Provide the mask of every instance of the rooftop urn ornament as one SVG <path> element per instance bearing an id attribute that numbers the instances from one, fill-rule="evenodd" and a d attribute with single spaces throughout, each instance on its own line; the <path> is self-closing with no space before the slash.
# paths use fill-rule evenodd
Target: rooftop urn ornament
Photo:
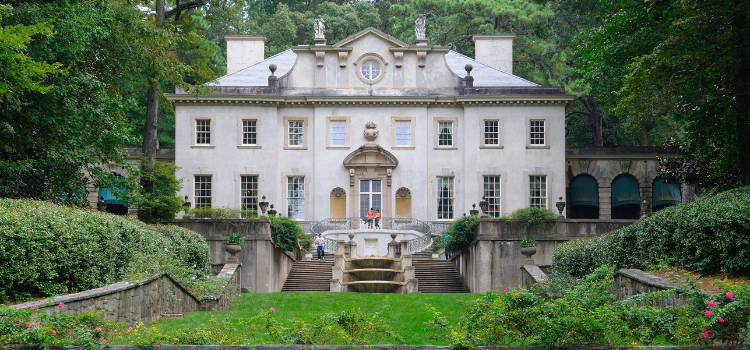
<path id="1" fill-rule="evenodd" d="M 469 88 L 473 87 L 474 79 L 475 78 L 470 75 L 471 70 L 472 72 L 473 66 L 470 64 L 466 64 L 465 67 L 467 74 L 464 78 L 465 87 Z"/>
<path id="2" fill-rule="evenodd" d="M 186 209 L 186 210 L 191 208 L 191 203 L 192 202 L 188 201 L 188 197 L 187 194 L 184 198 L 184 202 L 182 206 Z"/>
<path id="3" fill-rule="evenodd" d="M 366 123 L 366 128 L 364 131 L 364 137 L 368 140 L 368 144 L 370 145 L 374 145 L 375 144 L 375 140 L 378 136 L 380 131 L 376 130 L 376 126 L 377 127 L 376 123 L 370 121 Z"/>
<path id="4" fill-rule="evenodd" d="M 564 218 L 563 214 L 562 214 L 564 209 L 565 209 L 566 204 L 564 200 L 563 202 L 563 197 L 559 197 L 559 201 L 557 203 L 556 201 L 556 206 L 559 212 L 559 218 Z"/>
<path id="5" fill-rule="evenodd" d="M 269 65 L 269 70 L 271 71 L 271 75 L 268 78 L 268 86 L 271 87 L 276 87 L 278 79 L 274 74 L 277 69 L 277 65 L 273 63 Z"/>
<path id="6" fill-rule="evenodd" d="M 258 203 L 260 208 L 262 212 L 261 217 L 266 217 L 268 216 L 266 212 L 267 209 L 269 204 L 266 200 L 266 195 L 262 196 L 262 201 Z"/>
<path id="7" fill-rule="evenodd" d="M 476 209 L 476 204 L 472 204 L 472 208 L 469 213 L 470 213 L 471 216 L 475 216 L 479 214 L 479 210 Z M 464 215 L 465 217 L 465 214 Z"/>
<path id="8" fill-rule="evenodd" d="M 274 206 L 272 203 L 270 206 L 270 210 L 268 210 L 268 216 L 275 216 L 277 212 L 274 208 Z"/>
<path id="9" fill-rule="evenodd" d="M 314 45 L 325 45 L 327 42 L 325 38 L 325 32 L 326 27 L 325 22 L 320 14 L 314 21 Z"/>
<path id="10" fill-rule="evenodd" d="M 481 201 L 479 203 L 480 208 L 482 212 L 482 213 L 481 217 L 484 218 L 488 217 L 487 215 L 488 205 L 488 201 L 486 200 L 486 196 L 483 196 Z"/>
<path id="11" fill-rule="evenodd" d="M 426 32 L 425 23 L 426 25 L 426 18 L 425 14 L 420 14 L 415 21 L 415 35 L 416 39 L 415 41 L 417 45 L 426 45 L 427 43 L 425 32 Z"/>

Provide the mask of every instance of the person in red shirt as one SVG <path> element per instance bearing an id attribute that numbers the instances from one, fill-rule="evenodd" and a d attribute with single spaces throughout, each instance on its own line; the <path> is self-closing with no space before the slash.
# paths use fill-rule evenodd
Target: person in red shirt
<path id="1" fill-rule="evenodd" d="M 375 228 L 379 229 L 380 228 L 379 223 L 381 216 L 381 215 L 379 211 L 380 210 L 376 210 L 375 215 L 374 213 Z"/>
<path id="2" fill-rule="evenodd" d="M 371 209 L 367 212 L 367 224 L 369 229 L 372 229 L 373 227 L 373 221 L 374 215 L 373 208 L 369 208 Z"/>

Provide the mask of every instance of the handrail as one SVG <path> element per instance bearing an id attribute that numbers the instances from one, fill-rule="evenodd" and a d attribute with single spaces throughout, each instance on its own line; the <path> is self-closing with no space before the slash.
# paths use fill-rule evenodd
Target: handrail
<path id="1" fill-rule="evenodd" d="M 418 252 L 432 245 L 432 239 L 431 235 L 425 235 L 425 236 L 413 239 L 408 241 L 407 247 L 407 251 L 411 254 L 412 253 Z"/>
<path id="2" fill-rule="evenodd" d="M 348 218 L 331 218 L 322 220 L 314 224 L 310 229 L 316 235 L 331 230 L 343 230 L 370 229 L 369 225 L 366 220 L 358 217 L 352 217 Z M 400 230 L 412 230 L 427 235 L 431 234 L 431 226 L 415 218 L 380 218 L 379 225 L 379 229 Z M 374 229 L 374 221 L 373 226 Z"/>

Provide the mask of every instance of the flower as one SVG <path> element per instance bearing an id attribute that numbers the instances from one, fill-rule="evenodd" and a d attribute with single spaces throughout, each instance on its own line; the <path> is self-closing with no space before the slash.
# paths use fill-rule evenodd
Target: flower
<path id="1" fill-rule="evenodd" d="M 274 312 L 275 310 L 272 306 L 270 309 L 270 312 Z"/>
<path id="2" fill-rule="evenodd" d="M 128 327 L 128 331 L 132 331 L 134 329 L 132 327 Z"/>
<path id="3" fill-rule="evenodd" d="M 706 317 L 710 317 L 712 313 L 712 311 L 708 310 L 707 309 L 704 313 Z"/>
<path id="4" fill-rule="evenodd" d="M 99 327 L 97 327 L 96 330 L 97 332 L 101 332 L 103 330 Z"/>
<path id="5" fill-rule="evenodd" d="M 725 320 L 723 318 L 719 317 L 718 320 L 720 323 L 724 323 Z"/>
<path id="6" fill-rule="evenodd" d="M 714 306 L 717 304 L 714 302 L 709 300 L 707 303 L 708 306 Z"/>
<path id="7" fill-rule="evenodd" d="M 31 326 L 31 323 L 28 323 L 27 321 L 26 326 L 27 328 Z"/>
<path id="8" fill-rule="evenodd" d="M 570 332 L 567 333 L 567 338 L 570 338 Z"/>
<path id="9" fill-rule="evenodd" d="M 53 329 L 51 332 L 52 335 L 56 335 L 57 334 Z"/>
<path id="10" fill-rule="evenodd" d="M 163 342 L 160 340 L 156 342 L 158 343 L 156 344 L 160 344 Z"/>
<path id="11" fill-rule="evenodd" d="M 40 326 L 40 323 L 38 322 L 33 325 L 37 326 Z"/>
<path id="12" fill-rule="evenodd" d="M 35 310 L 38 308 L 36 306 L 31 306 L 33 307 L 30 309 Z"/>
<path id="13" fill-rule="evenodd" d="M 730 292 L 726 293 L 726 298 L 728 299 L 732 299 L 732 297 L 734 293 L 733 292 Z"/>
<path id="14" fill-rule="evenodd" d="M 16 324 L 15 327 L 18 328 L 22 325 L 19 324 Z"/>
<path id="15" fill-rule="evenodd" d="M 62 303 L 61 301 L 58 305 L 59 307 L 63 307 L 64 305 L 63 301 Z"/>
<path id="16" fill-rule="evenodd" d="M 166 253 L 168 250 L 168 248 L 165 247 L 164 250 Z"/>

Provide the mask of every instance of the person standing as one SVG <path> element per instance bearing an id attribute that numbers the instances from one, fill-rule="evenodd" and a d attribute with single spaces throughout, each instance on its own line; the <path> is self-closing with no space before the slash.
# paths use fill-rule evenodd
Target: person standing
<path id="1" fill-rule="evenodd" d="M 381 216 L 381 215 L 379 211 L 380 210 L 376 210 L 375 215 L 374 213 L 375 228 L 379 229 L 380 228 L 379 223 Z"/>
<path id="2" fill-rule="evenodd" d="M 444 238 L 445 246 L 445 256 L 446 260 L 450 259 L 451 255 L 448 249 L 448 244 L 451 236 L 446 234 Z"/>
<path id="3" fill-rule="evenodd" d="M 297 241 L 297 261 L 302 261 L 302 252 L 303 248 L 300 242 L 301 237 L 298 234 Z"/>
<path id="4" fill-rule="evenodd" d="M 367 224 L 369 229 L 372 229 L 373 227 L 373 221 L 374 215 L 373 208 L 369 208 L 371 209 L 367 212 Z"/>
<path id="5" fill-rule="evenodd" d="M 325 241 L 322 237 L 322 234 L 318 234 L 320 235 L 315 239 L 315 243 L 317 246 L 317 252 L 318 260 L 320 260 L 325 257 L 324 256 L 324 247 Z"/>

